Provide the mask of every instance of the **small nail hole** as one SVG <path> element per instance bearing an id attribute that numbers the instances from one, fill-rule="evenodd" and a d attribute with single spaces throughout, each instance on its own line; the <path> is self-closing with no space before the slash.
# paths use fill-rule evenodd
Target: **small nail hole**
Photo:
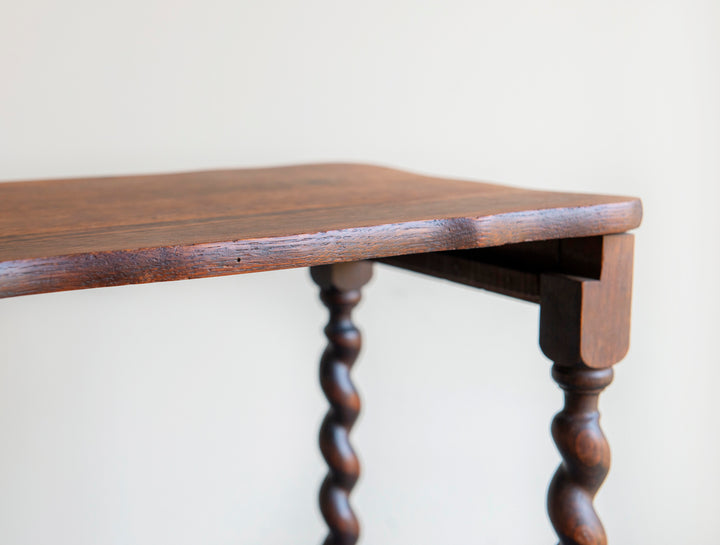
<path id="1" fill-rule="evenodd" d="M 238 263 L 241 262 L 241 258 L 238 257 L 236 260 Z"/>

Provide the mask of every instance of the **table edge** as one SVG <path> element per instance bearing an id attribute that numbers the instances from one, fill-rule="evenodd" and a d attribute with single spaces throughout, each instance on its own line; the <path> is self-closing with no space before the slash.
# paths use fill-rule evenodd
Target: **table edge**
<path id="1" fill-rule="evenodd" d="M 578 207 L 554 208 L 498 214 L 487 216 L 424 220 L 273 237 L 184 245 L 75 254 L 0 262 L 0 298 L 82 289 L 169 281 L 284 269 L 419 253 L 489 247 L 522 242 L 604 235 L 624 232 L 639 226 L 642 216 L 642 205 L 639 199 L 629 197 L 626 201 Z"/>

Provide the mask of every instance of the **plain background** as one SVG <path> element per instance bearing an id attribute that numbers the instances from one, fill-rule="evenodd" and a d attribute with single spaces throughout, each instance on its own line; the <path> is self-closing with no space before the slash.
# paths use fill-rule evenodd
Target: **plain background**
<path id="1" fill-rule="evenodd" d="M 0 6 L 0 178 L 4 180 L 331 161 L 373 162 L 431 174 L 480 179 L 536 188 L 637 195 L 644 199 L 645 220 L 637 231 L 633 345 L 601 402 L 604 428 L 614 451 L 613 469 L 596 502 L 613 544 L 717 544 L 720 540 L 720 431 L 717 402 L 719 310 L 720 3 L 714 1 L 435 1 L 156 1 L 3 0 Z M 5 545 L 320 544 L 324 531 L 315 498 L 325 468 L 316 447 L 316 432 L 326 407 L 315 377 L 325 315 L 305 269 L 262 274 L 15 298 L 0 302 L 0 542 Z M 352 437 L 365 469 L 353 499 L 364 525 L 362 543 L 552 543 L 554 538 L 544 510 L 545 489 L 559 459 L 547 430 L 562 401 L 537 342 L 538 309 L 529 304 L 380 266 L 356 315 L 367 345 L 354 373 L 366 407 Z"/>

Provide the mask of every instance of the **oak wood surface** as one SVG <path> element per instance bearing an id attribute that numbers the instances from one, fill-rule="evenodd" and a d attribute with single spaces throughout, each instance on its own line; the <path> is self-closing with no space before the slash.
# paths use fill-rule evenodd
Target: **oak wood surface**
<path id="1" fill-rule="evenodd" d="M 640 224 L 641 203 L 635 198 L 534 191 L 492 184 L 434 178 L 376 166 L 352 164 L 321 164 L 272 168 L 4 183 L 0 184 L 0 297 L 75 289 L 192 278 L 342 262 L 396 255 L 494 246 L 525 241 L 587 236 L 623 232 Z"/>
<path id="2" fill-rule="evenodd" d="M 597 252 L 600 274 L 597 280 L 565 274 L 544 274 L 541 279 L 540 345 L 545 355 L 559 365 L 574 366 L 580 362 L 588 368 L 609 368 L 623 359 L 629 349 L 630 333 L 634 243 L 633 234 L 615 234 L 599 238 Z M 589 239 L 587 244 L 576 238 L 564 247 L 572 247 L 575 241 L 576 251 L 585 246 L 593 246 L 596 239 Z"/>

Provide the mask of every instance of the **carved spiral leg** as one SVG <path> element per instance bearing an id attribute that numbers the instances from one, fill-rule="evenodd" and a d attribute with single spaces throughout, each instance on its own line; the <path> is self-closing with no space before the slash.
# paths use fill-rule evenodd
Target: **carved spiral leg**
<path id="1" fill-rule="evenodd" d="M 329 322 L 324 330 L 329 342 L 322 356 L 320 364 L 320 378 L 321 386 L 331 406 L 322 423 L 319 436 L 320 450 L 329 467 L 329 471 L 320 489 L 319 499 L 321 511 L 330 531 L 323 545 L 355 545 L 359 536 L 359 523 L 349 503 L 349 495 L 359 477 L 359 462 L 349 441 L 349 433 L 360 412 L 360 399 L 350 377 L 350 370 L 361 348 L 361 336 L 351 319 L 351 312 L 360 299 L 360 288 L 369 278 L 370 264 L 365 262 L 345 265 L 346 273 L 349 266 L 355 267 L 352 282 L 338 274 L 343 271 L 340 265 L 330 265 L 336 269 L 324 269 L 325 277 L 321 267 L 314 268 L 312 272 L 314 280 L 321 286 L 321 299 L 330 312 Z"/>
<path id="2" fill-rule="evenodd" d="M 607 541 L 604 529 L 593 507 L 593 499 L 609 471 L 610 459 L 610 448 L 599 425 L 598 398 L 601 391 L 613 380 L 613 369 L 595 369 L 559 366 L 555 364 L 552 371 L 552 376 L 565 392 L 565 407 L 555 417 L 552 424 L 552 434 L 563 460 L 550 484 L 548 495 L 548 513 L 562 545 L 606 545 Z"/>

